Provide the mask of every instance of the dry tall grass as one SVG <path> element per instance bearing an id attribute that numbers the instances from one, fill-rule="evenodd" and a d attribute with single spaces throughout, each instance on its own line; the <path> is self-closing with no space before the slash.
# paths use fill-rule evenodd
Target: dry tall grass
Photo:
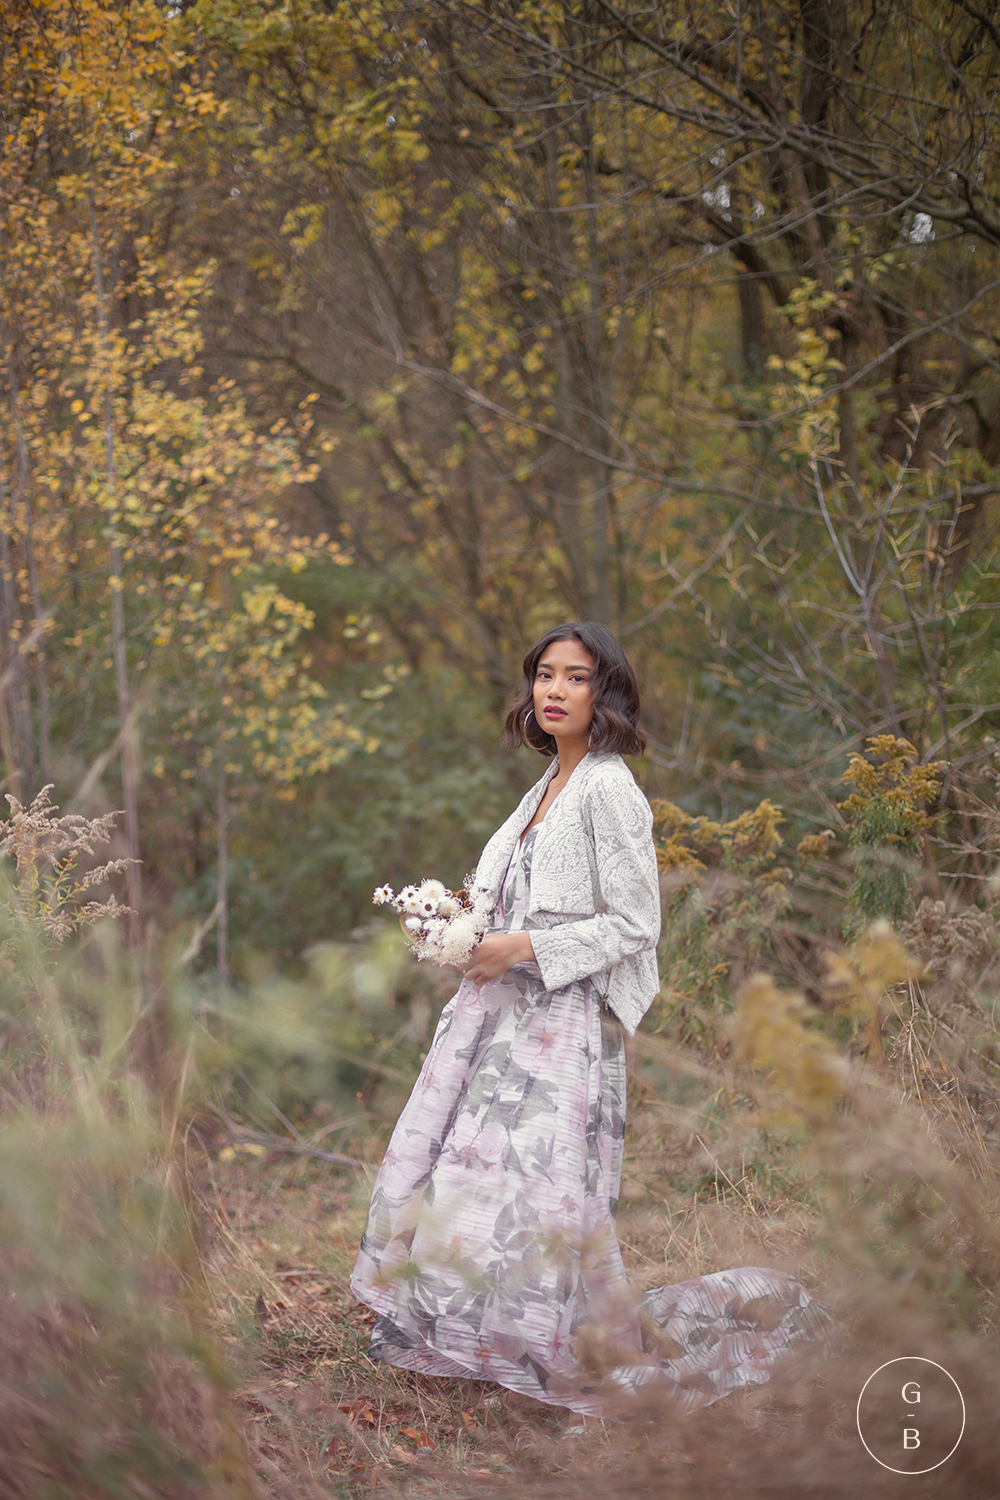
<path id="1" fill-rule="evenodd" d="M 150 975 L 140 985 L 105 929 L 62 954 L 14 939 L 1 974 L 5 1019 L 0 1138 L 0 1500 L 109 1500 L 127 1495 L 172 1500 L 483 1495 L 647 1497 L 812 1496 L 995 1496 L 999 1459 L 997 1330 L 1000 1251 L 995 935 L 989 916 L 922 905 L 906 933 L 911 951 L 880 930 L 833 958 L 810 1000 L 759 976 L 746 983 L 734 1021 L 719 1012 L 700 1050 L 662 1032 L 636 1041 L 620 1233 L 636 1290 L 742 1263 L 789 1269 L 836 1308 L 840 1333 L 834 1350 L 802 1351 L 767 1384 L 685 1419 L 655 1394 L 581 1435 L 567 1435 L 561 1413 L 475 1383 L 428 1380 L 371 1363 L 366 1352 L 371 1317 L 346 1290 L 375 1166 L 419 1054 L 433 998 L 380 946 L 322 950 L 300 982 L 260 976 L 253 993 L 227 1001 L 227 1048 L 208 1034 L 219 1022 L 178 970 L 158 976 L 159 1066 L 143 1072 Z M 917 1354 L 946 1366 L 965 1392 L 969 1425 L 955 1454 L 937 1471 L 903 1479 L 879 1467 L 860 1444 L 853 1415 L 863 1381 L 889 1358 Z M 922 1441 L 935 1446 L 935 1411 L 923 1414 Z"/>
<path id="2" fill-rule="evenodd" d="M 1000 1234 L 991 1117 L 955 1093 L 962 1079 L 942 1061 L 938 1024 L 924 994 L 921 1016 L 912 1014 L 911 963 L 890 934 L 877 933 L 834 967 L 842 1008 L 849 998 L 863 1032 L 866 1002 L 877 1007 L 887 1042 L 881 1064 L 857 1061 L 813 1025 L 809 1008 L 762 979 L 747 988 L 736 1032 L 752 1069 L 735 1072 L 651 1036 L 640 1040 L 619 1231 L 637 1290 L 742 1263 L 791 1269 L 837 1308 L 841 1330 L 836 1350 L 796 1356 L 768 1384 L 684 1420 L 662 1399 L 651 1398 L 583 1436 L 566 1437 L 560 1414 L 471 1383 L 431 1381 L 370 1363 L 364 1351 L 370 1315 L 352 1304 L 346 1283 L 364 1216 L 368 1173 L 334 1172 L 303 1157 L 291 1162 L 209 1150 L 199 1158 L 199 1188 L 215 1229 L 211 1275 L 221 1316 L 255 1346 L 254 1370 L 243 1391 L 258 1464 L 286 1474 L 294 1462 L 320 1493 L 470 1497 L 509 1491 L 530 1496 L 688 1497 L 897 1495 L 995 1495 L 999 1438 L 991 1414 L 1000 1386 L 995 1337 Z M 939 1471 L 905 1480 L 879 1467 L 858 1441 L 854 1410 L 865 1379 L 888 1360 L 913 1353 L 945 1365 L 966 1393 L 970 1420 L 959 1450 Z M 356 1148 L 375 1163 L 388 1121 L 373 1120 L 355 1133 Z M 922 1442 L 929 1451 L 939 1440 L 931 1410 L 922 1421 Z M 904 980 L 886 1002 L 885 984 Z"/>

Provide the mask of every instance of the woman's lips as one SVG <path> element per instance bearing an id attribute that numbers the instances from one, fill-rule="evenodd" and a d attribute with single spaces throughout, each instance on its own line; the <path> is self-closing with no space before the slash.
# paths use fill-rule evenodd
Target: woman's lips
<path id="1" fill-rule="evenodd" d="M 567 716 L 565 711 L 554 707 L 546 707 L 543 711 L 543 716 L 550 718 L 562 718 Z"/>

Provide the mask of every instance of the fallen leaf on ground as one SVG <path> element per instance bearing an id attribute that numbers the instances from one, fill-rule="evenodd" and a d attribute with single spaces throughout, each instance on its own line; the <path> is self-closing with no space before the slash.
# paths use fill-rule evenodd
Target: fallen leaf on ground
<path id="1" fill-rule="evenodd" d="M 342 1403 L 338 1406 L 339 1411 L 349 1416 L 352 1421 L 363 1422 L 373 1426 L 377 1421 L 377 1415 L 372 1407 L 362 1399 L 351 1403 Z"/>
<path id="2" fill-rule="evenodd" d="M 400 1428 L 402 1434 L 412 1439 L 417 1448 L 435 1449 L 435 1445 L 433 1441 L 427 1433 L 421 1430 L 412 1427 Z"/>

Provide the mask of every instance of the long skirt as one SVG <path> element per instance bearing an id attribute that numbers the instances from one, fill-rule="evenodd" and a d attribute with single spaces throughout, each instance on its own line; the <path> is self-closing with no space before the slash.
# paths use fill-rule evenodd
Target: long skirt
<path id="1" fill-rule="evenodd" d="M 830 1317 L 795 1279 L 773 1270 L 743 1267 L 656 1289 L 637 1300 L 630 1292 L 614 1227 L 622 1163 L 626 1080 L 623 1030 L 586 981 L 549 993 L 532 965 L 475 988 L 466 980 L 444 1011 L 417 1083 L 397 1124 L 379 1171 L 352 1284 L 355 1295 L 378 1313 L 370 1353 L 392 1364 L 430 1375 L 482 1379 L 583 1413 L 606 1414 L 625 1391 L 658 1382 L 687 1412 L 769 1377 L 776 1359 L 793 1341 L 820 1334 Z"/>

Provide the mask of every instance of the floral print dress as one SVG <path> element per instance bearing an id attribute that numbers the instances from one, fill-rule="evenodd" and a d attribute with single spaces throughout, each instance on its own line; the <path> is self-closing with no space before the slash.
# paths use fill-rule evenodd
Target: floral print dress
<path id="1" fill-rule="evenodd" d="M 774 1271 L 743 1267 L 652 1291 L 637 1305 L 629 1290 L 614 1225 L 622 1161 L 627 1089 L 622 1025 L 601 1002 L 599 975 L 553 992 L 545 990 L 536 964 L 521 964 L 477 990 L 465 980 L 444 1011 L 419 1078 L 394 1130 L 377 1177 L 352 1285 L 356 1297 L 377 1312 L 371 1355 L 428 1375 L 486 1379 L 521 1393 L 585 1413 L 602 1414 L 620 1391 L 662 1380 L 685 1409 L 694 1410 L 742 1386 L 766 1381 L 775 1359 L 794 1338 L 820 1331 L 828 1315 L 794 1279 Z M 524 930 L 537 826 L 529 830 L 511 858 L 495 930 Z"/>

